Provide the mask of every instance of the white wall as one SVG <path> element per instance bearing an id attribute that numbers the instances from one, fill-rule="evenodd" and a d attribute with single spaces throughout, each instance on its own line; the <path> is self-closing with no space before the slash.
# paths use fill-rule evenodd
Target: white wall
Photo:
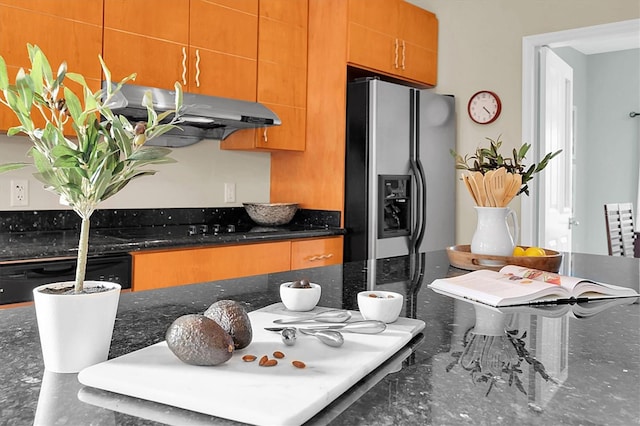
<path id="1" fill-rule="evenodd" d="M 521 145 L 522 128 L 522 38 L 526 36 L 640 18 L 640 3 L 636 0 L 446 0 L 409 0 L 413 3 L 435 13 L 439 20 L 439 56 L 437 93 L 455 94 L 458 113 L 458 132 L 457 151 L 463 154 L 473 152 L 478 145 L 486 142 L 485 137 L 496 137 L 501 134 L 507 148 Z M 490 125 L 475 125 L 468 117 L 466 108 L 469 97 L 477 91 L 485 89 L 495 91 L 502 98 L 503 110 L 500 118 Z M 471 198 L 460 181 L 457 190 L 456 236 L 458 244 L 468 244 L 475 230 L 476 218 Z M 513 201 L 512 206 L 519 212 L 520 206 L 518 201 Z"/>
<path id="2" fill-rule="evenodd" d="M 628 113 L 632 111 L 640 112 L 640 49 L 629 50 L 588 56 L 588 111 L 587 136 L 590 149 L 587 158 L 589 204 L 586 216 L 589 231 L 594 231 L 587 252 L 594 253 L 607 254 L 603 207 L 605 203 L 631 202 L 635 205 L 637 201 L 640 133 L 640 117 L 631 118 Z"/>
<path id="3" fill-rule="evenodd" d="M 269 202 L 270 154 L 220 150 L 218 140 L 205 140 L 191 146 L 173 149 L 172 156 L 178 163 L 155 166 L 156 175 L 134 179 L 127 187 L 99 207 L 104 209 L 127 208 L 224 207 L 241 206 L 242 202 L 252 201 L 261 202 Z M 43 189 L 42 184 L 32 176 L 34 169 L 30 167 L 0 175 L 0 210 L 46 210 L 63 209 L 55 195 Z M 31 142 L 24 136 L 8 137 L 0 134 L 0 164 L 17 161 L 30 161 L 26 154 Z M 27 178 L 29 182 L 29 205 L 25 207 L 10 207 L 10 182 L 12 178 Z M 223 190 L 225 182 L 235 183 L 237 194 L 235 203 L 224 203 Z"/>

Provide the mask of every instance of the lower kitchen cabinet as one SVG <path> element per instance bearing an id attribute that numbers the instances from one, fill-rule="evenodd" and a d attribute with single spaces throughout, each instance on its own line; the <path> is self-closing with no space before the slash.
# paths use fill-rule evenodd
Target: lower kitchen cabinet
<path id="1" fill-rule="evenodd" d="M 339 236 L 319 239 L 300 240 L 291 242 L 291 270 L 295 270 L 343 263 L 343 237 Z"/>
<path id="2" fill-rule="evenodd" d="M 210 281 L 277 272 L 290 270 L 290 241 L 279 242 L 186 249 L 159 251 L 143 251 L 131 253 L 133 257 L 133 278 L 132 287 L 133 291 L 137 291 Z"/>
<path id="3" fill-rule="evenodd" d="M 250 244 L 153 251 L 140 251 L 131 253 L 133 259 L 132 274 L 132 290 L 137 291 L 249 276 L 330 265 L 342 263 L 343 236 Z"/>

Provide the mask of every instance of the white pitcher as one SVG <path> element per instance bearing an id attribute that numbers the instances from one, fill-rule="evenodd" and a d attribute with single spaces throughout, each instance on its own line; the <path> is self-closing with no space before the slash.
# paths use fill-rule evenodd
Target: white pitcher
<path id="1" fill-rule="evenodd" d="M 471 252 L 477 254 L 504 256 L 511 256 L 519 234 L 519 226 L 516 213 L 510 207 L 476 207 L 477 215 L 477 226 L 471 242 Z M 511 218 L 513 223 L 514 234 L 511 234 L 507 221 Z"/>

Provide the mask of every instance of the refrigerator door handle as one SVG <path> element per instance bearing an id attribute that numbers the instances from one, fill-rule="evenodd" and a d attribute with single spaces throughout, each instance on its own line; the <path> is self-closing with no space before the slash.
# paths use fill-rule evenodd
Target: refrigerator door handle
<path id="1" fill-rule="evenodd" d="M 412 159 L 410 163 L 415 180 L 415 191 L 413 197 L 415 208 L 414 229 L 411 238 L 411 252 L 417 253 L 424 238 L 426 220 L 425 216 L 426 208 L 426 186 L 424 170 L 421 161 L 418 159 Z"/>
<path id="2" fill-rule="evenodd" d="M 419 143 L 420 139 L 419 129 L 420 105 L 420 92 L 413 89 L 410 97 L 412 114 L 411 113 L 410 150 L 410 166 L 416 181 L 414 194 L 412 195 L 415 202 L 415 206 L 413 210 L 415 213 L 413 220 L 414 227 L 411 238 L 411 242 L 410 253 L 417 253 L 424 238 L 426 222 L 426 182 L 424 169 L 420 159 L 420 147 Z"/>

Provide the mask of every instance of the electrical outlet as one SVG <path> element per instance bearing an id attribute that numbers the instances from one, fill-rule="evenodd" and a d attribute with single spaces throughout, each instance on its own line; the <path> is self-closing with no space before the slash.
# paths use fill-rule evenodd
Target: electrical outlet
<path id="1" fill-rule="evenodd" d="M 28 191 L 28 180 L 24 179 L 15 179 L 10 181 L 11 188 L 10 189 L 10 206 L 26 206 L 29 204 Z"/>
<path id="2" fill-rule="evenodd" d="M 225 183 L 224 186 L 224 202 L 228 203 L 232 203 L 236 201 L 236 187 L 235 183 Z"/>

